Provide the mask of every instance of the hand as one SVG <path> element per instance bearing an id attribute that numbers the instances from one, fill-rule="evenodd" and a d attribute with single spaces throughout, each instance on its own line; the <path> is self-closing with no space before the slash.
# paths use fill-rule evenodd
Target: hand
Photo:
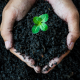
<path id="1" fill-rule="evenodd" d="M 2 21 L 0 31 L 1 29 L 1 35 L 5 43 L 6 49 L 8 49 L 15 55 L 19 58 L 29 66 L 35 70 L 37 74 L 38 72 L 39 74 L 40 68 L 39 66 L 34 67 L 36 66 L 34 66 L 35 62 L 33 59 L 29 59 L 28 60 L 29 56 L 23 55 L 25 56 L 25 60 L 22 56 L 22 55 L 19 54 L 21 53 L 16 53 L 16 50 L 14 49 L 13 42 L 13 37 L 12 33 L 14 22 L 17 21 L 21 20 L 27 13 L 32 6 L 35 2 L 37 0 L 10 0 L 5 7 L 2 14 Z"/>
<path id="2" fill-rule="evenodd" d="M 59 64 L 62 60 L 62 59 L 68 55 L 70 51 L 68 51 L 73 49 L 74 45 L 74 44 L 79 37 L 80 36 L 79 27 L 79 14 L 75 6 L 72 1 L 73 0 L 48 0 L 46 1 L 50 1 L 49 2 L 53 8 L 54 12 L 62 19 L 67 22 L 69 31 L 69 34 L 67 36 L 67 41 L 68 49 L 69 49 L 67 52 L 60 57 L 59 58 L 57 57 L 52 59 L 49 63 L 49 65 L 47 65 L 42 69 L 42 73 L 45 74 L 52 70 L 56 65 L 57 64 Z M 49 70 L 45 71 L 45 69 L 46 68 Z"/>

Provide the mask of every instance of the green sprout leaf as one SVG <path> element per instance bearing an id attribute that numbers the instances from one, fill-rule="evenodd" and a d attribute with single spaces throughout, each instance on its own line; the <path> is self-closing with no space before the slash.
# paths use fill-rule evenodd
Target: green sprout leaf
<path id="1" fill-rule="evenodd" d="M 47 22 L 49 17 L 48 14 L 42 14 L 44 15 L 40 15 L 39 18 L 43 19 L 42 20 L 41 22 Z"/>
<path id="2" fill-rule="evenodd" d="M 33 18 L 33 22 L 36 24 L 37 24 L 41 23 L 42 19 L 37 16 Z"/>
<path id="3" fill-rule="evenodd" d="M 32 27 L 32 31 L 34 35 L 35 34 L 38 33 L 40 29 L 43 31 L 47 31 L 48 27 L 46 23 L 44 22 L 47 22 L 49 17 L 48 14 L 43 14 L 38 17 L 39 16 L 37 16 L 33 18 L 33 22 L 36 24 Z"/>
<path id="4" fill-rule="evenodd" d="M 38 25 L 34 25 L 32 28 L 32 32 L 35 34 L 39 32 L 40 28 Z"/>
<path id="5" fill-rule="evenodd" d="M 43 23 L 42 22 L 40 26 L 39 24 L 41 30 L 44 31 L 46 31 L 48 28 L 47 24 Z"/>

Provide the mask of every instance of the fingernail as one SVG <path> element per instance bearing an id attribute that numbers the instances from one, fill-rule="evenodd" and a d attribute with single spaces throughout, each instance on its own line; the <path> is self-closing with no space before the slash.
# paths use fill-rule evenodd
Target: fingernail
<path id="1" fill-rule="evenodd" d="M 7 50 L 11 48 L 11 44 L 10 41 L 5 41 L 5 46 Z"/>
<path id="2" fill-rule="evenodd" d="M 72 50 L 74 46 L 74 42 L 71 42 L 70 46 L 69 44 L 69 49 Z"/>

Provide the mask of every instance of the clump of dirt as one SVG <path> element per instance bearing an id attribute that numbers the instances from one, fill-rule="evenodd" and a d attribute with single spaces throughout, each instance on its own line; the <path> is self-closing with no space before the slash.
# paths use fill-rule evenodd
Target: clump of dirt
<path id="1" fill-rule="evenodd" d="M 21 52 L 23 54 L 30 55 L 32 59 L 33 58 L 36 62 L 36 65 L 44 66 L 45 65 L 53 58 L 58 56 L 59 57 L 60 55 L 65 53 L 66 50 L 67 52 L 66 36 L 67 38 L 68 31 L 68 27 L 66 23 L 62 20 L 54 13 L 52 8 L 50 4 L 47 2 L 41 1 L 43 2 L 37 2 L 28 13 L 24 19 L 19 22 L 14 26 L 13 32 L 15 48 L 16 50 L 17 48 L 17 52 Z M 34 26 L 33 19 L 35 16 L 39 16 L 43 14 L 47 14 L 46 13 L 49 15 L 49 19 L 46 23 L 48 26 L 48 30 L 44 32 L 45 31 L 40 31 L 39 33 L 35 34 L 32 33 L 32 27 Z"/>

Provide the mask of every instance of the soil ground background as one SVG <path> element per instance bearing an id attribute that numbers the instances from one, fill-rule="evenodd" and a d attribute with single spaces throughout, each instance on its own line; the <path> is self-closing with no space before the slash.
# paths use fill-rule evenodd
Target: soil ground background
<path id="1" fill-rule="evenodd" d="M 62 62 L 51 71 L 47 74 L 46 75 L 42 74 L 36 74 L 33 69 L 30 68 L 24 63 L 11 53 L 7 50 L 5 48 L 3 40 L 1 36 L 0 37 L 0 80 L 80 80 L 80 48 L 79 50 L 80 46 L 80 38 L 77 40 L 75 45 L 73 49 L 67 57 L 65 58 L 64 59 Z M 0 0 L 0 23 L 1 21 L 2 11 L 7 2 L 7 0 L 3 0 L 3 1 Z M 78 0 L 73 0 L 73 1 L 77 8 L 80 14 L 80 1 Z"/>

